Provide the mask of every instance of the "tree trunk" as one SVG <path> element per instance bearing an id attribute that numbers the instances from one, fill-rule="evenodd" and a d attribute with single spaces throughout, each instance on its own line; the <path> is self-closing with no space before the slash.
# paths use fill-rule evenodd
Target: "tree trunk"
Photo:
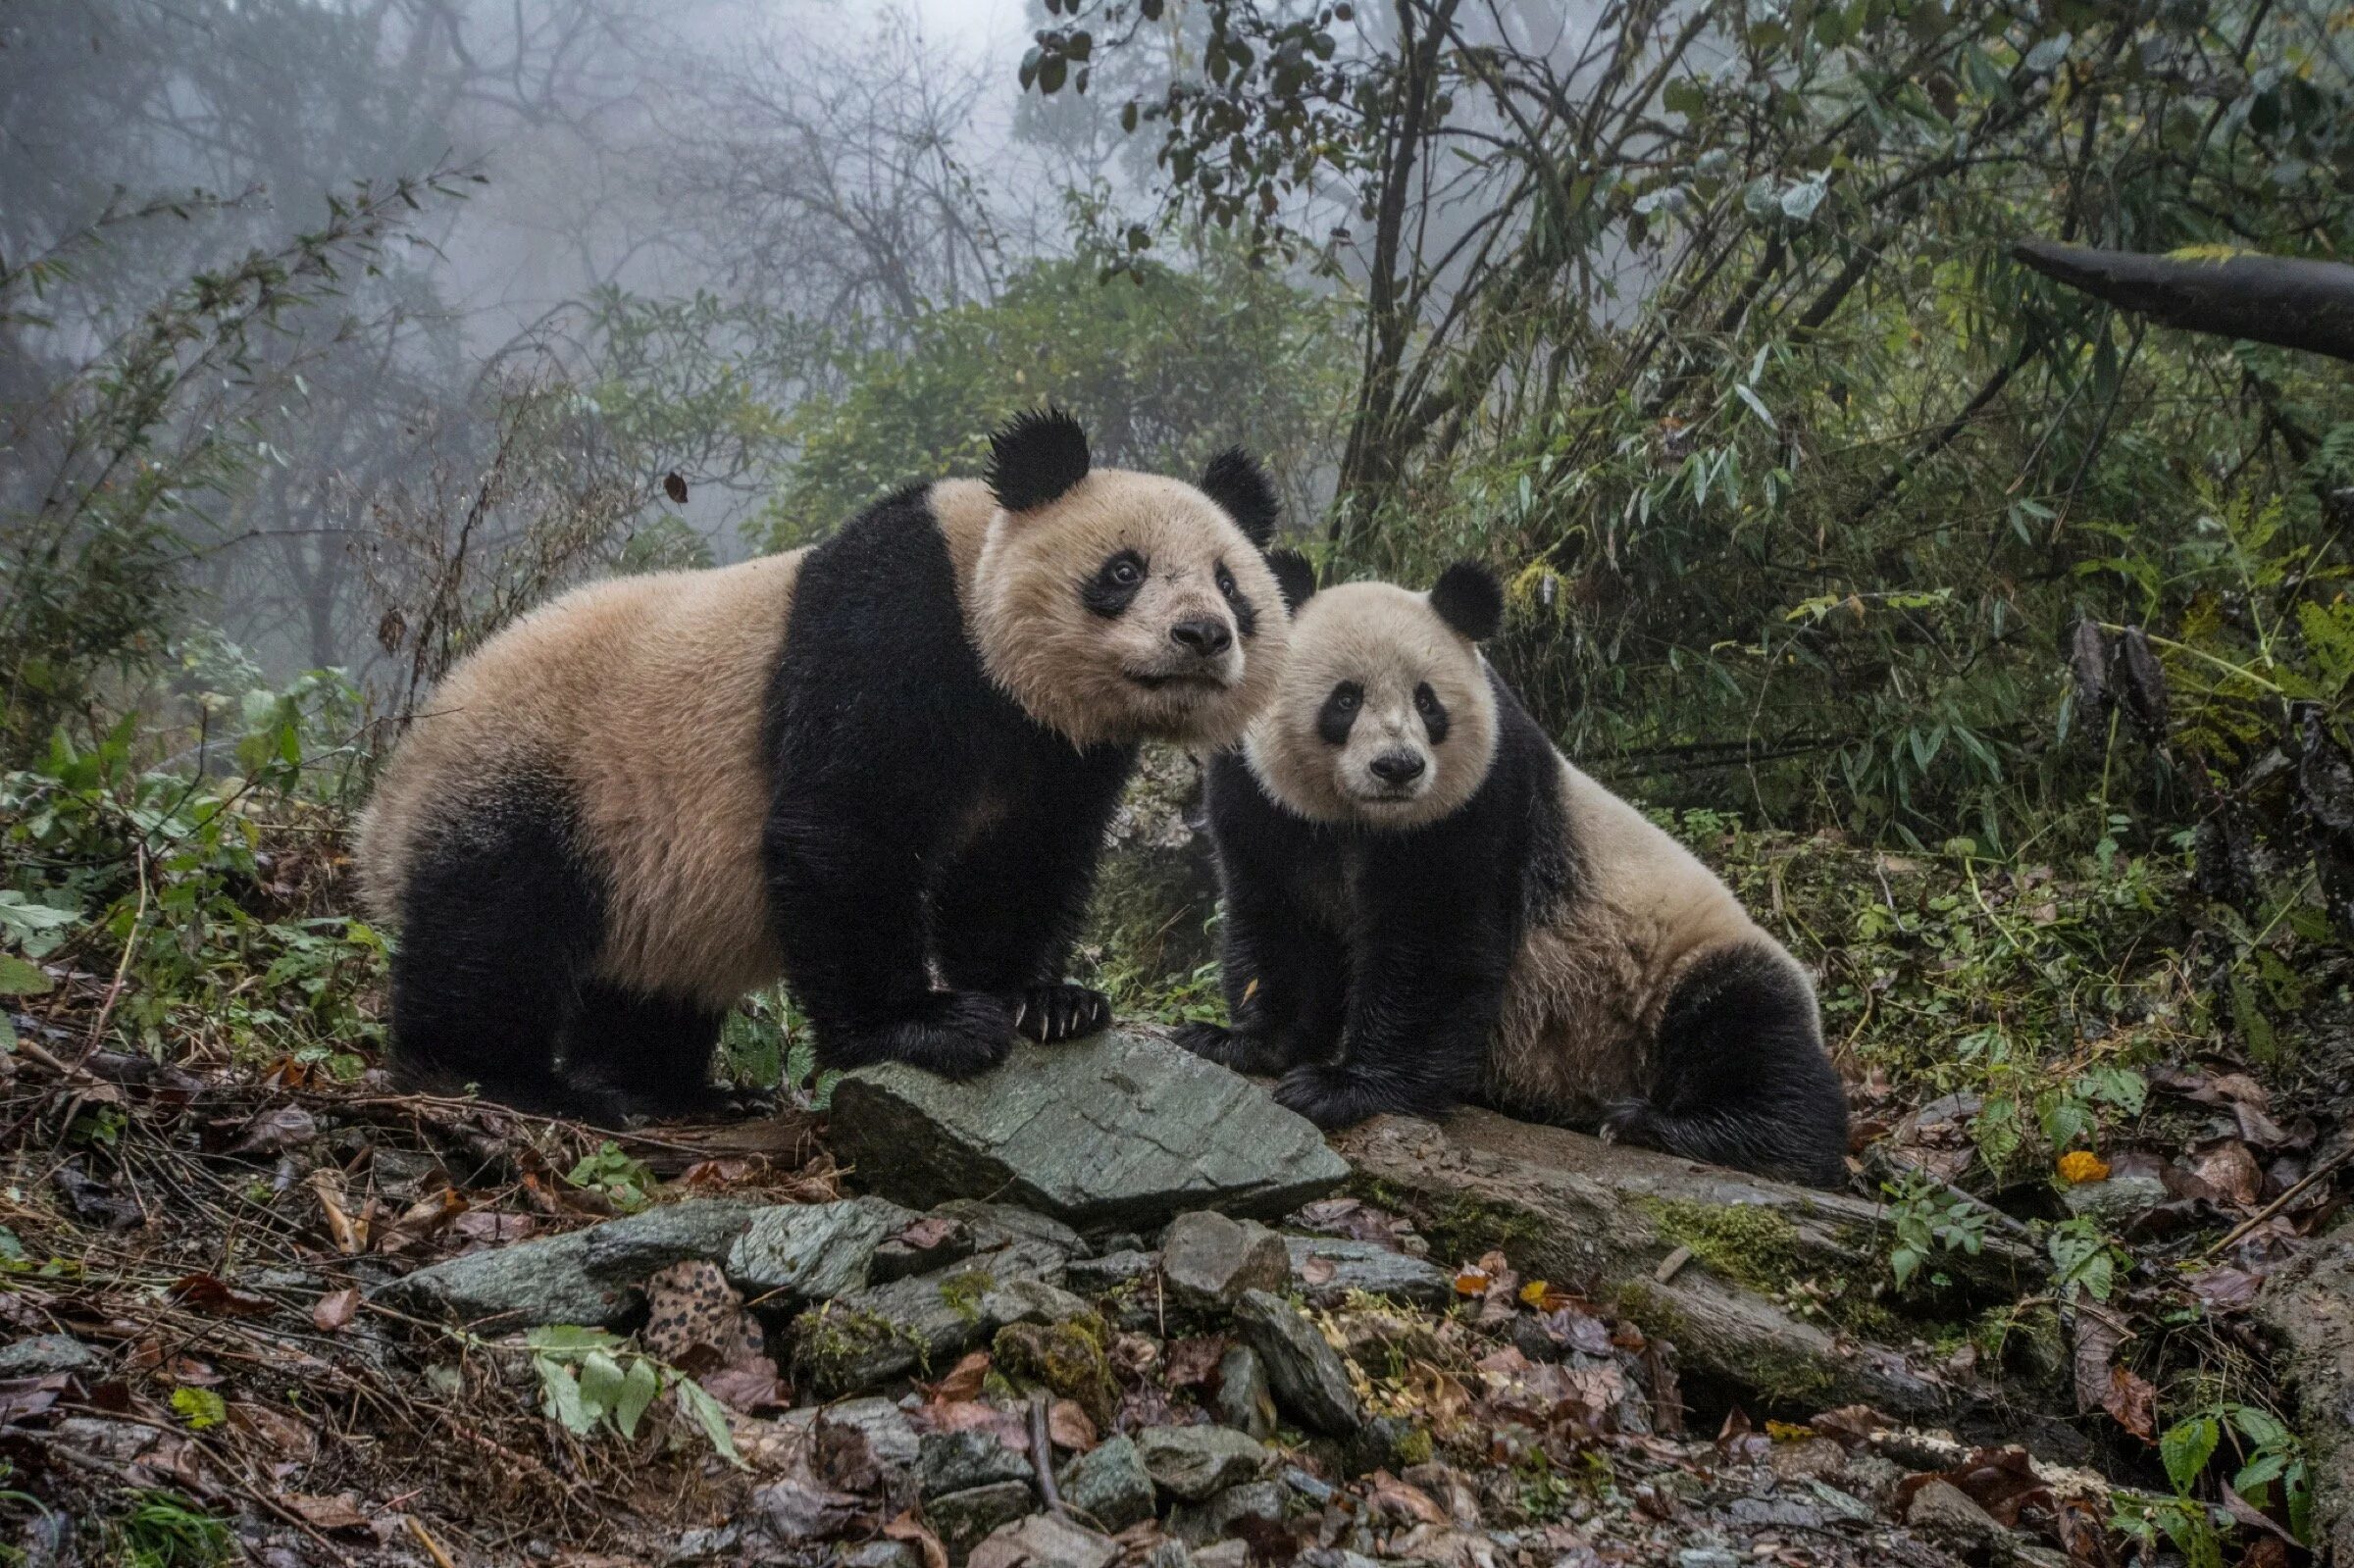
<path id="1" fill-rule="evenodd" d="M 2354 266 L 2331 262 L 2248 255 L 2211 260 L 2104 251 L 2044 241 L 2023 241 L 2013 246 L 2012 255 L 2026 266 L 2071 286 L 2164 325 L 2187 330 L 2251 340 L 2354 362 Z"/>
<path id="2" fill-rule="evenodd" d="M 1911 1339 L 1927 1325 L 1908 1321 L 1918 1306 L 1884 1290 L 1893 1236 L 1882 1207 L 1845 1194 L 1812 1190 L 1467 1108 L 1439 1126 L 1404 1118 L 1379 1117 L 1332 1140 L 1356 1173 L 1353 1191 L 1412 1218 L 1447 1264 L 1501 1248 L 1521 1273 L 1577 1290 L 1673 1343 L 1689 1369 L 1798 1414 L 1862 1401 L 1901 1420 L 1951 1419 L 1983 1409 L 1984 1391 L 1951 1382 L 1877 1340 Z M 1951 1312 L 1961 1297 L 2008 1301 L 2029 1293 L 2043 1274 L 2037 1255 L 1997 1235 L 1975 1255 L 1953 1253 L 1930 1264 L 1960 1282 L 1929 1310 Z M 1784 1302 L 1809 1303 L 1805 1318 Z"/>

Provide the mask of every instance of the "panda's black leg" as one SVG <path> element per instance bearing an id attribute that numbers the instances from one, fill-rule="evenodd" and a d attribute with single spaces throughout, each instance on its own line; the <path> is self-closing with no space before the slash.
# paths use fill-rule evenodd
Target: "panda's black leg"
<path id="1" fill-rule="evenodd" d="M 555 1069 L 555 1047 L 578 1005 L 584 978 L 601 938 L 601 910 L 594 884 L 575 854 L 560 787 L 516 785 L 455 816 L 448 827 L 415 851 L 401 898 L 401 930 L 391 964 L 391 1045 L 396 1070 L 408 1083 L 455 1093 L 474 1084 L 486 1096 L 527 1110 L 562 1115 L 582 1105 Z"/>
<path id="2" fill-rule="evenodd" d="M 1843 1087 L 1822 1046 L 1817 1004 L 1780 955 L 1762 948 L 1734 947 L 1703 959 L 1679 980 L 1662 1021 L 1653 1089 L 1646 1100 L 1614 1106 L 1605 1125 L 1611 1135 L 1627 1142 L 1802 1184 L 1833 1188 L 1846 1185 L 1847 1112 Z"/>
<path id="3" fill-rule="evenodd" d="M 1194 1025 L 1178 1032 L 1178 1043 L 1197 1054 L 1248 1075 L 1278 1076 L 1299 1063 L 1328 1058 L 1337 1048 L 1346 1014 L 1349 967 L 1345 945 L 1306 911 L 1253 887 L 1236 885 L 1229 888 L 1221 929 L 1221 975 L 1232 1026 Z"/>
<path id="4" fill-rule="evenodd" d="M 726 1016 L 683 999 L 647 996 L 603 984 L 588 986 L 566 1037 L 564 1073 L 579 1095 L 600 1097 L 612 1116 L 627 1119 L 713 1118 L 743 1115 L 759 1109 L 759 1096 L 720 1087 L 711 1081 L 712 1058 Z"/>

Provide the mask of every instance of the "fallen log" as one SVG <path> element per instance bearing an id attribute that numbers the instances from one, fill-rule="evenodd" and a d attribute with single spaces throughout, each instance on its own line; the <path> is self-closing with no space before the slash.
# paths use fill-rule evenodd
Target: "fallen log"
<path id="1" fill-rule="evenodd" d="M 2107 251 L 2032 239 L 2014 244 L 2011 254 L 2025 266 L 2090 295 L 2172 328 L 2272 344 L 2354 362 L 2354 266 L 2325 261 L 2244 254 L 2218 259 Z"/>
<path id="2" fill-rule="evenodd" d="M 2257 1320 L 2281 1345 L 2283 1382 L 2295 1400 L 2297 1419 L 2311 1464 L 2316 1512 L 2314 1547 L 2317 1560 L 2354 1565 L 2354 1237 L 2341 1232 L 2337 1237 L 2318 1240 L 2269 1279 L 2254 1308 Z"/>
<path id="3" fill-rule="evenodd" d="M 1352 1191 L 1412 1219 L 1448 1263 L 1501 1249 L 1520 1272 L 1577 1290 L 1675 1344 L 1687 1367 L 1752 1391 L 1774 1405 L 1803 1410 L 1862 1401 L 1903 1419 L 1951 1419 L 1978 1408 L 1985 1395 L 1931 1372 L 1891 1342 L 1929 1333 L 1889 1280 L 1887 1255 L 1894 1240 L 1882 1206 L 1844 1194 L 1813 1190 L 1466 1108 L 1441 1124 L 1383 1116 L 1333 1138 L 1355 1173 Z M 2041 1258 L 2007 1237 L 1989 1236 L 1977 1256 L 1957 1252 L 1938 1260 L 1965 1298 L 2014 1301 L 2041 1282 Z"/>

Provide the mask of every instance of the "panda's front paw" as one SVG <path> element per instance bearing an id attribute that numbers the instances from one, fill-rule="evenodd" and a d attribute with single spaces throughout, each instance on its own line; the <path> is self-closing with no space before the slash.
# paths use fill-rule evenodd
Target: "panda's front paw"
<path id="1" fill-rule="evenodd" d="M 1079 985 L 1058 983 L 1029 987 L 1013 1001 L 1013 1026 L 1020 1035 L 1039 1043 L 1057 1043 L 1097 1033 L 1109 1026 L 1113 1011 L 1106 995 Z"/>
<path id="2" fill-rule="evenodd" d="M 1349 1127 L 1381 1109 L 1359 1077 L 1345 1066 L 1313 1061 L 1292 1068 L 1277 1086 L 1274 1096 L 1278 1103 L 1328 1131 Z"/>
<path id="3" fill-rule="evenodd" d="M 1240 1073 L 1266 1076 L 1282 1073 L 1289 1055 L 1281 1046 L 1259 1035 L 1205 1023 L 1187 1024 L 1176 1032 L 1175 1041 L 1190 1052 Z"/>

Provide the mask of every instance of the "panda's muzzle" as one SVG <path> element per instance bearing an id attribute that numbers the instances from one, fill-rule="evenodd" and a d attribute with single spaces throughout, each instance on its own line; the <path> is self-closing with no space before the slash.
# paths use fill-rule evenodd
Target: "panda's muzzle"
<path id="1" fill-rule="evenodd" d="M 1124 672 L 1129 681 L 1149 690 L 1191 687 L 1205 690 L 1225 690 L 1232 684 L 1231 656 L 1235 641 L 1233 628 L 1223 619 L 1194 615 L 1171 625 L 1167 634 L 1173 659 L 1167 667 L 1147 670 L 1131 669 Z"/>

